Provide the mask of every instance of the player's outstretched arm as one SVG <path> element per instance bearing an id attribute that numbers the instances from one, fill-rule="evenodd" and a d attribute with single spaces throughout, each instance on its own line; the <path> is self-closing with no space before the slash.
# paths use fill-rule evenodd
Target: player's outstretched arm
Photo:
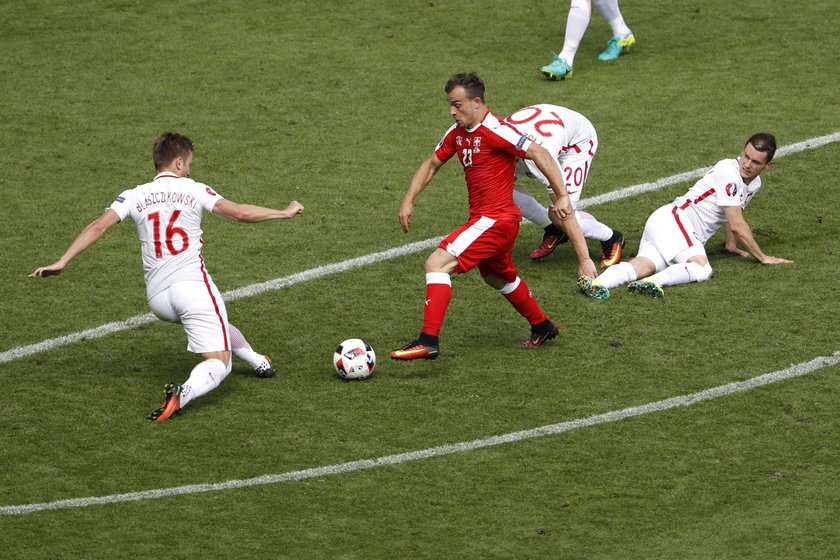
<path id="1" fill-rule="evenodd" d="M 576 215 L 566 188 L 559 165 L 552 155 L 540 145 L 533 143 L 529 146 L 526 156 L 533 161 L 548 180 L 554 194 L 549 215 L 553 223 L 565 231 L 574 249 L 579 262 L 578 275 L 594 278 L 597 274 L 594 263 L 590 257 L 586 241 Z"/>
<path id="2" fill-rule="evenodd" d="M 104 214 L 95 220 L 88 224 L 71 244 L 59 260 L 52 264 L 47 266 L 38 268 L 28 276 L 33 278 L 38 277 L 46 277 L 60 274 L 66 266 L 71 261 L 78 255 L 96 243 L 104 234 L 109 228 L 120 221 L 118 214 L 111 209 L 107 209 Z"/>
<path id="3" fill-rule="evenodd" d="M 558 224 L 555 219 L 553 222 L 564 230 L 575 252 L 579 262 L 578 275 L 593 278 L 597 276 L 595 265 L 590 256 L 586 240 L 576 216 L 576 212 L 573 211 L 566 219 Z"/>
<path id="4" fill-rule="evenodd" d="M 419 195 L 428 185 L 443 164 L 433 152 L 424 160 L 416 171 L 403 198 L 398 215 L 399 221 L 404 232 L 408 232 L 413 214 L 414 206 L 414 201 Z"/>
<path id="5" fill-rule="evenodd" d="M 728 235 L 730 234 L 747 249 L 748 253 L 762 264 L 783 264 L 792 263 L 793 261 L 782 258 L 766 255 L 762 250 L 753 236 L 752 231 L 749 225 L 743 217 L 743 210 L 740 206 L 726 207 L 727 227 L 727 250 L 729 247 Z"/>
<path id="6" fill-rule="evenodd" d="M 551 210 L 560 220 L 565 220 L 571 215 L 574 210 L 558 163 L 547 150 L 538 144 L 532 143 L 529 147 L 525 157 L 533 161 L 549 182 L 550 188 L 554 191 L 555 197 L 554 203 Z"/>
<path id="7" fill-rule="evenodd" d="M 244 223 L 254 223 L 271 220 L 282 219 L 291 219 L 304 212 L 304 206 L 297 201 L 293 201 L 284 209 L 276 209 L 248 204 L 239 204 L 226 199 L 221 199 L 213 206 L 213 213 L 233 221 Z"/>

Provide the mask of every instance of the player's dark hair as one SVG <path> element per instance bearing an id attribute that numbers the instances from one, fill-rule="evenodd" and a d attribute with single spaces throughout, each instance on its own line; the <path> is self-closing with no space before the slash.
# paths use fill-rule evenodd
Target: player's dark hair
<path id="1" fill-rule="evenodd" d="M 767 153 L 767 163 L 769 163 L 773 158 L 777 148 L 775 137 L 769 133 L 757 133 L 750 137 L 745 145 L 748 144 L 752 145 L 755 150 Z"/>
<path id="2" fill-rule="evenodd" d="M 183 135 L 171 132 L 167 132 L 160 136 L 155 142 L 153 148 L 153 159 L 157 172 L 174 161 L 176 158 L 181 157 L 187 158 L 193 151 L 193 145 L 190 139 Z"/>
<path id="3" fill-rule="evenodd" d="M 447 94 L 452 92 L 455 87 L 459 86 L 463 87 L 470 100 L 479 97 L 484 104 L 485 84 L 475 73 L 461 73 L 452 75 L 446 84 L 444 89 Z"/>

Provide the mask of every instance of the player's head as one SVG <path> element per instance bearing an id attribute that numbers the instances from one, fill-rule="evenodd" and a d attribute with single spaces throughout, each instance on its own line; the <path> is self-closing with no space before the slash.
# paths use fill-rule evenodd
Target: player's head
<path id="1" fill-rule="evenodd" d="M 155 142 L 153 148 L 153 159 L 155 166 L 157 172 L 168 169 L 184 177 L 189 176 L 189 170 L 192 159 L 193 149 L 193 145 L 190 139 L 183 135 L 171 132 L 167 132 L 160 136 Z"/>
<path id="2" fill-rule="evenodd" d="M 480 122 L 487 110 L 484 104 L 485 87 L 483 81 L 474 73 L 460 73 L 452 76 L 446 83 L 444 88 L 447 95 L 447 100 L 450 106 L 450 113 L 459 125 L 470 128 Z"/>
<path id="3" fill-rule="evenodd" d="M 756 151 L 763 152 L 766 154 L 766 163 L 771 162 L 776 152 L 776 139 L 772 134 L 763 132 L 761 133 L 756 133 L 748 139 L 745 145 L 751 145 Z"/>
<path id="4" fill-rule="evenodd" d="M 471 99 L 478 97 L 484 104 L 485 84 L 476 73 L 460 73 L 452 75 L 445 85 L 445 91 L 448 95 L 458 86 L 463 87 L 467 95 Z"/>
<path id="5" fill-rule="evenodd" d="M 776 141 L 774 135 L 767 133 L 757 133 L 750 137 L 744 146 L 742 150 L 739 166 L 740 173 L 745 182 L 748 183 L 757 176 L 765 169 L 771 166 L 772 159 L 776 150 Z"/>

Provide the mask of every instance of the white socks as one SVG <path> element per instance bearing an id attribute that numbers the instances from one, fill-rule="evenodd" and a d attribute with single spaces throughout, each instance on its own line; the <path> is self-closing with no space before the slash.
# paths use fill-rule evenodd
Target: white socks
<path id="1" fill-rule="evenodd" d="M 672 265 L 659 272 L 645 279 L 652 281 L 663 287 L 684 284 L 691 282 L 701 282 L 709 279 L 713 275 L 713 270 L 709 263 L 703 266 L 693 262 L 686 262 Z M 634 267 L 628 262 L 620 262 L 611 266 L 595 279 L 609 289 L 638 280 Z"/>
<path id="2" fill-rule="evenodd" d="M 590 0 L 572 0 L 567 18 L 563 49 L 558 56 L 563 59 L 572 67 L 576 52 L 590 21 L 591 11 L 591 4 Z"/>
<path id="3" fill-rule="evenodd" d="M 576 210 L 576 217 L 580 225 L 582 231 L 585 238 L 590 239 L 594 239 L 600 241 L 607 241 L 613 236 L 613 230 L 600 222 L 592 215 L 587 212 Z"/>
<path id="4" fill-rule="evenodd" d="M 689 283 L 690 282 L 701 282 L 707 280 L 712 276 L 713 270 L 709 263 L 703 266 L 693 262 L 688 261 L 686 262 L 672 265 L 648 278 L 661 286 L 669 286 Z"/>
<path id="5" fill-rule="evenodd" d="M 615 37 L 624 38 L 632 32 L 624 21 L 618 5 L 618 0 L 594 0 L 597 9 L 604 19 L 610 26 Z"/>
<path id="6" fill-rule="evenodd" d="M 634 268 L 629 262 L 623 261 L 609 267 L 595 279 L 610 290 L 621 285 L 629 283 L 636 280 L 637 276 Z"/>
<path id="7" fill-rule="evenodd" d="M 192 400 L 206 394 L 216 388 L 225 379 L 232 369 L 232 359 L 229 360 L 227 365 L 219 359 L 213 358 L 199 363 L 192 370 L 188 379 L 182 385 L 180 397 L 180 406 L 183 407 Z M 266 357 L 254 351 L 239 329 L 232 324 L 228 323 L 232 352 L 240 359 L 246 362 L 255 370 L 268 361 Z"/>
<path id="8" fill-rule="evenodd" d="M 524 218 L 544 228 L 551 223 L 548 213 L 548 209 L 540 204 L 528 191 L 516 184 L 512 195 L 515 202 L 520 209 Z M 607 241 L 613 236 L 613 230 L 599 221 L 590 213 L 576 210 L 576 215 L 583 234 L 585 238 L 601 241 Z M 233 341 L 233 333 L 231 336 Z"/>
<path id="9" fill-rule="evenodd" d="M 514 186 L 513 197 L 514 201 L 519 208 L 524 218 L 542 227 L 548 226 L 551 222 L 548 214 L 548 210 L 529 192 L 523 187 L 516 185 Z"/>
<path id="10" fill-rule="evenodd" d="M 180 406 L 183 407 L 192 400 L 204 395 L 217 387 L 221 383 L 231 370 L 231 362 L 226 365 L 220 360 L 214 358 L 202 362 L 196 365 L 193 369 L 187 381 L 182 384 L 182 389 L 180 397 Z"/>
<path id="11" fill-rule="evenodd" d="M 230 334 L 231 348 L 236 357 L 248 363 L 253 369 L 257 369 L 262 364 L 267 361 L 264 356 L 254 351 L 239 329 L 230 323 L 228 324 Z"/>

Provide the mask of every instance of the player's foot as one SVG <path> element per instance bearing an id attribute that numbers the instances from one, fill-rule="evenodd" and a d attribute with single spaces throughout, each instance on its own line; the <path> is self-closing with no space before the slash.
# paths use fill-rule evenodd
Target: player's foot
<path id="1" fill-rule="evenodd" d="M 614 61 L 623 53 L 628 52 L 636 43 L 633 33 L 631 32 L 629 35 L 623 38 L 617 37 L 613 37 L 609 40 L 607 48 L 598 56 L 598 60 L 603 61 Z"/>
<path id="2" fill-rule="evenodd" d="M 655 298 L 663 298 L 664 292 L 660 285 L 653 281 L 643 279 L 632 282 L 628 285 L 628 289 L 632 292 L 637 293 Z"/>
<path id="3" fill-rule="evenodd" d="M 531 327 L 531 335 L 529 339 L 521 344 L 524 346 L 530 348 L 536 348 L 542 346 L 548 341 L 557 337 L 559 330 L 559 326 L 547 317 L 543 322 Z"/>
<path id="4" fill-rule="evenodd" d="M 530 258 L 534 260 L 540 260 L 550 255 L 556 249 L 558 245 L 567 242 L 568 238 L 564 231 L 552 230 L 548 229 L 545 233 L 541 244 L 530 254 Z"/>
<path id="5" fill-rule="evenodd" d="M 391 352 L 389 356 L 393 359 L 403 360 L 426 359 L 432 360 L 437 358 L 439 354 L 439 348 L 437 345 L 425 344 L 417 339 L 398 349 Z"/>
<path id="6" fill-rule="evenodd" d="M 273 367 L 271 358 L 267 355 L 264 355 L 264 361 L 254 370 L 257 377 L 264 378 L 270 378 L 276 376 L 276 371 Z"/>
<path id="7" fill-rule="evenodd" d="M 553 81 L 558 80 L 568 79 L 573 77 L 573 70 L 571 65 L 564 59 L 560 57 L 556 53 L 552 53 L 555 59 L 550 63 L 540 68 L 540 72 L 548 79 Z"/>
<path id="8" fill-rule="evenodd" d="M 596 280 L 585 276 L 580 276 L 577 281 L 577 285 L 583 294 L 594 299 L 604 300 L 608 300 L 610 296 L 610 292 L 608 288 Z"/>
<path id="9" fill-rule="evenodd" d="M 610 239 L 601 243 L 602 251 L 600 267 L 605 268 L 613 265 L 620 261 L 625 240 L 623 234 L 617 230 L 613 230 L 613 234 Z"/>
<path id="10" fill-rule="evenodd" d="M 161 422 L 180 412 L 180 403 L 181 385 L 174 383 L 166 383 L 164 390 L 165 399 L 162 406 L 151 413 L 147 418 L 151 421 Z"/>

